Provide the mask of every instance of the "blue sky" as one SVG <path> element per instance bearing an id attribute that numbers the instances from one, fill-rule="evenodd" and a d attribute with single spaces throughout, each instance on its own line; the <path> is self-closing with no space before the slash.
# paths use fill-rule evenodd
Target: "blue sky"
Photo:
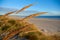
<path id="1" fill-rule="evenodd" d="M 31 8 L 25 9 L 28 10 L 33 10 L 43 12 L 48 12 L 48 14 L 44 14 L 45 17 L 45 15 L 50 16 L 60 16 L 60 0 L 0 0 L 0 7 L 8 8 L 19 9 L 20 9 L 25 6 L 33 3 L 38 3 L 36 5 L 29 7 Z M 29 14 L 31 14 L 30 12 Z M 28 14 L 27 13 L 27 15 L 28 15 Z"/>

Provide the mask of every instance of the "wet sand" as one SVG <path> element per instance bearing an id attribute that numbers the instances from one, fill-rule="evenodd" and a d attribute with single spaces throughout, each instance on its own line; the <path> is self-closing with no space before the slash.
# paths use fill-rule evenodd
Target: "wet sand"
<path id="1" fill-rule="evenodd" d="M 52 19 L 39 18 L 33 18 L 30 20 L 29 21 L 37 26 L 41 31 L 45 33 L 52 34 L 52 35 L 58 33 L 60 33 L 60 20 Z"/>

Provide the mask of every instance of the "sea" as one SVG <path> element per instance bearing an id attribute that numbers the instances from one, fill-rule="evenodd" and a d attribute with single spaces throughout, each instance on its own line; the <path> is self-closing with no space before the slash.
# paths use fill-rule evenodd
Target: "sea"
<path id="1" fill-rule="evenodd" d="M 44 18 L 55 19 L 60 19 L 60 16 L 38 16 L 34 18 Z"/>

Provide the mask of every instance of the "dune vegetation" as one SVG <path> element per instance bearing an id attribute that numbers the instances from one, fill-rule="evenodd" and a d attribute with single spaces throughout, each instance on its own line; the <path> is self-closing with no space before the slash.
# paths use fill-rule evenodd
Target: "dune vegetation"
<path id="1" fill-rule="evenodd" d="M 27 6 L 26 6 L 20 10 L 7 13 L 1 16 L 0 17 L 0 40 L 8 40 L 12 39 L 13 40 L 17 40 L 18 37 L 21 38 L 25 38 L 27 40 L 60 40 L 60 36 L 55 35 L 49 36 L 47 36 L 38 29 L 36 25 L 33 24 L 28 22 L 29 19 L 33 17 L 38 16 L 41 14 L 48 13 L 46 12 L 39 12 L 28 16 L 22 19 L 17 19 L 9 18 L 9 15 L 13 13 L 17 13 L 16 14 L 26 9 L 27 8 L 28 8 L 33 5 L 31 4 Z M 17 38 L 14 38 L 14 36 L 18 36 Z M 20 39 L 19 38 L 19 40 L 20 40 Z"/>

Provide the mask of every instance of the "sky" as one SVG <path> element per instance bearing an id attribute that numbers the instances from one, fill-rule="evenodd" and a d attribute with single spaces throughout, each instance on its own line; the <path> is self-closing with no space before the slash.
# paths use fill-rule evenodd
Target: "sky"
<path id="1" fill-rule="evenodd" d="M 27 5 L 35 3 L 37 4 L 35 4 L 29 8 L 25 10 L 37 11 L 40 12 L 48 12 L 48 14 L 44 14 L 43 16 L 60 16 L 60 0 L 0 0 L 0 7 L 7 8 L 16 9 L 20 9 Z M 27 15 L 31 14 L 33 13 L 27 13 L 29 14 L 25 14 Z M 23 15 L 24 15 L 24 14 L 20 14 Z M 2 14 L 1 12 L 0 14 Z"/>

